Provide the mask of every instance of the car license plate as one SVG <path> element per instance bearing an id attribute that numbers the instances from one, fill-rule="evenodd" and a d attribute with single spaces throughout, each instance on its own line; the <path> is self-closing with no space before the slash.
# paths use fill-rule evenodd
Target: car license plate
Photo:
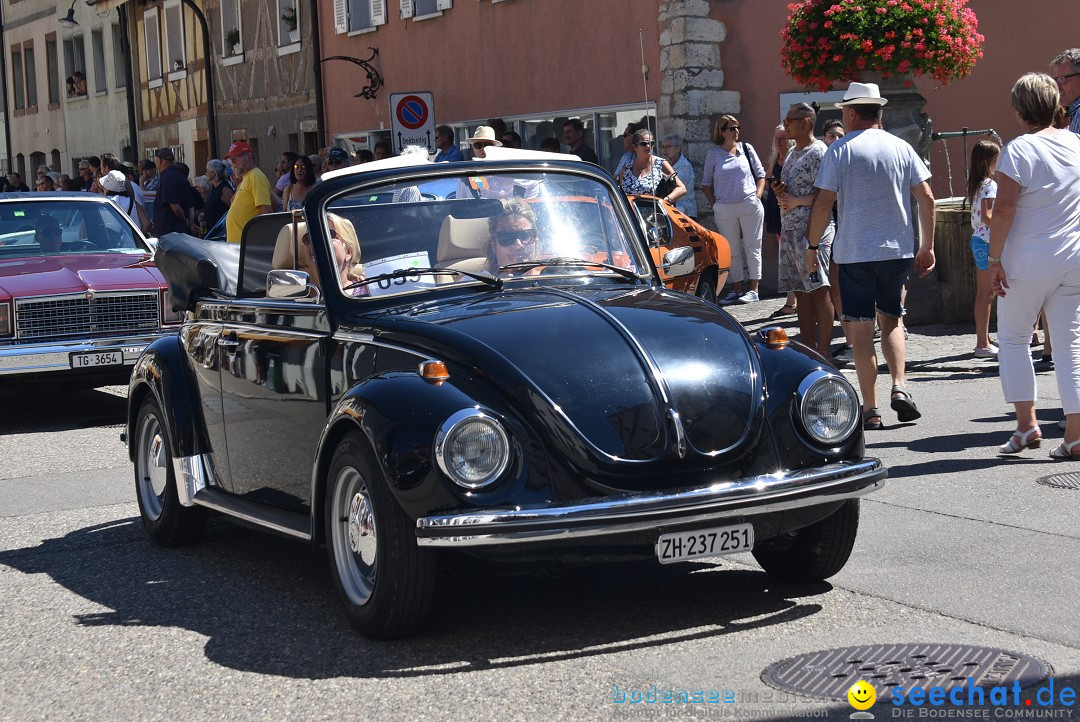
<path id="1" fill-rule="evenodd" d="M 724 555 L 747 551 L 753 549 L 754 539 L 753 525 L 747 523 L 711 529 L 671 533 L 660 535 L 656 545 L 656 553 L 660 563 L 665 564 L 705 557 Z"/>
<path id="2" fill-rule="evenodd" d="M 123 351 L 117 350 L 115 351 L 79 353 L 73 353 L 70 357 L 70 368 L 77 369 L 102 366 L 108 366 L 123 365 L 124 361 Z"/>

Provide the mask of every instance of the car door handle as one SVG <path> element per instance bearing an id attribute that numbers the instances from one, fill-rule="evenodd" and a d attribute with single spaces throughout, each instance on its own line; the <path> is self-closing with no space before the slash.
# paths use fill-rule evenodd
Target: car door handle
<path id="1" fill-rule="evenodd" d="M 241 346 L 235 334 L 229 334 L 226 336 L 218 338 L 216 345 L 227 348 L 235 348 Z"/>

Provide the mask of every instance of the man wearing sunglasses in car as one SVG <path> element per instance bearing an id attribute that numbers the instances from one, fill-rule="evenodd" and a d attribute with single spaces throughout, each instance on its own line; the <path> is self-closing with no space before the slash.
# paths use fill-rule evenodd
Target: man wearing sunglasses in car
<path id="1" fill-rule="evenodd" d="M 504 277 L 516 274 L 513 269 L 499 270 L 505 266 L 529 261 L 538 258 L 538 240 L 534 213 L 529 204 L 517 199 L 503 201 L 503 213 L 488 220 L 491 237 L 487 248 L 488 270 L 493 274 Z"/>

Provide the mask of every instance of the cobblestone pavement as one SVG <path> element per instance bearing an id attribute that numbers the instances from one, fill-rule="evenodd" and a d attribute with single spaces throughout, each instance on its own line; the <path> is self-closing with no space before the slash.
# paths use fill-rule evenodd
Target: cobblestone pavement
<path id="1" fill-rule="evenodd" d="M 931 324 L 910 327 L 907 344 L 906 361 L 908 374 L 927 373 L 952 373 L 963 372 L 991 377 L 997 376 L 998 364 L 996 359 L 975 358 L 972 353 L 976 344 L 973 324 Z M 751 332 L 767 325 L 782 325 L 793 340 L 798 340 L 798 325 L 795 315 L 774 318 L 770 315 L 782 307 L 785 299 L 780 296 L 775 298 L 766 298 L 756 303 L 727 306 L 726 310 Z M 834 350 L 843 342 L 839 324 L 834 327 Z M 1036 357 L 1042 352 L 1040 347 L 1032 350 Z M 879 361 L 884 369 L 884 362 L 879 352 Z M 853 370 L 850 364 L 845 370 Z"/>

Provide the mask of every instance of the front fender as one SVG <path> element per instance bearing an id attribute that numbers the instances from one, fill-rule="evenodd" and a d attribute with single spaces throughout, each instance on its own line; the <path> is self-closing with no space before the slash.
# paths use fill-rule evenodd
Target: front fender
<path id="1" fill-rule="evenodd" d="M 367 378 L 353 386 L 334 406 L 320 439 L 312 481 L 313 528 L 320 530 L 326 477 L 334 451 L 343 436 L 352 430 L 359 430 L 367 439 L 378 461 L 383 479 L 409 518 L 418 518 L 434 510 L 511 503 L 551 501 L 553 495 L 542 444 L 532 431 L 516 416 L 484 394 L 449 381 L 437 384 L 423 380 L 414 372 L 387 372 Z M 455 484 L 440 471 L 433 457 L 435 436 L 442 423 L 458 410 L 479 406 L 489 411 L 506 427 L 511 443 L 512 462 L 502 478 L 486 490 L 470 491 Z"/>
<path id="2" fill-rule="evenodd" d="M 139 409 L 148 394 L 152 394 L 161 408 L 171 454 L 173 459 L 198 454 L 200 448 L 208 448 L 199 430 L 203 428 L 200 405 L 198 401 L 197 387 L 186 361 L 186 354 L 178 336 L 174 335 L 154 342 L 143 351 L 135 365 L 129 382 L 127 432 L 129 459 L 135 460 L 135 426 Z"/>

